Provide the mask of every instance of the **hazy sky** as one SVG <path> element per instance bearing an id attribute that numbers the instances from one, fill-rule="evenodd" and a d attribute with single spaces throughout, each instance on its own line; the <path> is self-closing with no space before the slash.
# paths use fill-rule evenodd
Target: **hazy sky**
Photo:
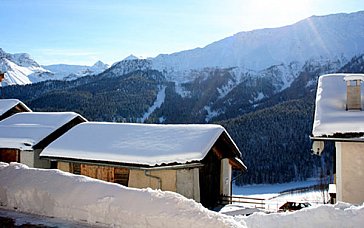
<path id="1" fill-rule="evenodd" d="M 179 51 L 201 47 L 239 32 L 263 28 L 278 27 L 291 24 L 310 16 L 353 12 L 364 10 L 364 0 L 183 0 L 179 1 L 157 0 L 147 0 L 143 1 L 135 0 L 0 0 L 0 48 L 10 53 L 27 52 L 39 63 L 44 65 L 58 63 L 91 65 L 98 60 L 111 64 L 122 59 L 131 54 L 146 57 L 153 57 L 162 53 L 167 54 Z"/>

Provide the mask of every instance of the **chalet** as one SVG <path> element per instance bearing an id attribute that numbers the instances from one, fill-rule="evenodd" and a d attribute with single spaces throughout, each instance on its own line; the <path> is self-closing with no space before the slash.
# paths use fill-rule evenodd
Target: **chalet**
<path id="1" fill-rule="evenodd" d="M 148 187 L 176 192 L 200 202 L 207 207 L 212 207 L 217 204 L 221 195 L 231 195 L 232 167 L 241 170 L 247 169 L 241 160 L 240 151 L 224 128 L 218 125 L 171 125 L 85 122 L 76 126 L 56 140 L 43 150 L 40 156 L 56 162 L 59 169 L 73 173 L 80 174 L 107 181 L 121 184 L 129 187 L 142 188 Z"/>
<path id="2" fill-rule="evenodd" d="M 364 81 L 364 74 L 330 74 L 319 77 L 316 99 L 316 103 L 313 127 L 312 135 L 313 145 L 313 152 L 317 154 L 321 154 L 324 146 L 324 141 L 335 141 L 335 169 L 336 167 L 335 182 L 336 186 L 330 185 L 330 196 L 336 188 L 336 200 L 356 204 L 362 204 L 364 200 L 364 116 L 362 100 L 361 98 L 364 94 L 363 89 L 361 89 L 361 82 Z"/>
<path id="3" fill-rule="evenodd" d="M 22 102 L 17 99 L 0 99 L 0 121 L 16 113 L 23 112 L 31 112 L 31 109 L 29 108 Z"/>
<path id="4" fill-rule="evenodd" d="M 71 112 L 48 113 L 44 112 L 21 112 L 13 115 L 1 121 L 0 122 L 0 161 L 5 162 L 18 162 L 26 164 L 30 167 L 45 168 L 50 168 L 52 164 L 47 160 L 40 160 L 39 155 L 43 148 L 74 126 L 87 120 L 78 114 Z"/>

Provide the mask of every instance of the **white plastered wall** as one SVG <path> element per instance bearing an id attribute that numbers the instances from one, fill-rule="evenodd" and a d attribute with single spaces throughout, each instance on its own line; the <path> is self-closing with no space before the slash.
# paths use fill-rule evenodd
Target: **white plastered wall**
<path id="1" fill-rule="evenodd" d="M 160 189 L 164 191 L 171 191 L 176 192 L 176 170 L 155 170 L 149 171 L 146 173 L 150 176 L 147 176 L 145 171 L 143 170 L 135 170 L 131 169 L 129 175 L 128 187 L 143 188 L 145 188 L 149 187 L 153 189 Z"/>
<path id="2" fill-rule="evenodd" d="M 354 142 L 336 142 L 336 174 L 337 196 L 337 200 L 346 202 L 354 204 L 362 204 L 364 201 L 364 143 Z"/>
<path id="3" fill-rule="evenodd" d="M 33 169 L 34 165 L 34 151 L 20 151 L 20 163 L 27 165 L 28 167 L 32 167 Z"/>
<path id="4" fill-rule="evenodd" d="M 221 160 L 221 167 L 220 186 L 220 194 L 223 195 L 230 196 L 231 194 L 231 185 L 232 171 L 232 167 L 230 163 L 228 158 L 225 158 Z"/>
<path id="5" fill-rule="evenodd" d="M 199 176 L 199 171 L 198 167 L 193 169 L 183 169 L 177 170 L 176 177 L 177 181 L 176 184 L 177 190 L 176 192 L 188 198 L 194 199 L 196 202 L 200 202 L 200 197 Z"/>

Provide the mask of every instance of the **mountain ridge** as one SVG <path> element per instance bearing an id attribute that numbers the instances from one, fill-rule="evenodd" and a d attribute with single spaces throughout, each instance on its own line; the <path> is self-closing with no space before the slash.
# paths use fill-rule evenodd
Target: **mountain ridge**
<path id="1" fill-rule="evenodd" d="M 286 64 L 296 61 L 303 61 L 313 58 L 331 57 L 336 58 L 343 56 L 348 60 L 355 54 L 364 52 L 363 42 L 364 36 L 362 32 L 364 28 L 364 10 L 359 12 L 347 14 L 335 14 L 323 16 L 314 16 L 300 21 L 294 24 L 276 28 L 261 29 L 238 33 L 234 35 L 212 43 L 202 48 L 198 48 L 169 54 L 163 54 L 159 55 L 153 59 L 156 69 L 162 69 L 164 64 L 178 70 L 194 69 L 201 69 L 207 67 L 221 67 L 219 68 L 237 67 L 255 70 L 261 70 L 273 65 Z M 344 35 L 350 30 L 349 39 Z M 321 46 L 322 43 L 326 43 L 326 47 Z M 320 32 L 320 37 L 316 35 Z"/>
<path id="2" fill-rule="evenodd" d="M 153 59 L 128 59 L 117 62 L 100 74 L 87 76 L 70 81 L 46 81 L 23 86 L 11 86 L 3 88 L 6 97 L 20 99 L 35 111 L 76 111 L 90 120 L 99 121 L 161 123 L 218 123 L 225 126 L 243 153 L 243 160 L 248 161 L 249 173 L 240 179 L 240 183 L 284 182 L 294 180 L 299 180 L 317 175 L 320 165 L 319 159 L 311 157 L 309 136 L 312 125 L 312 114 L 318 77 L 323 74 L 341 72 L 363 73 L 364 65 L 364 38 L 364 30 L 354 31 L 356 38 L 351 38 L 351 30 L 335 39 L 339 41 L 346 40 L 339 47 L 336 55 L 309 57 L 303 61 L 290 60 L 286 63 L 279 61 L 275 64 L 255 70 L 245 66 L 220 67 L 212 66 L 195 69 L 173 68 L 173 64 L 158 68 Z M 362 18 L 361 26 L 364 20 L 364 12 L 357 14 L 333 15 L 327 18 L 331 21 L 341 20 L 344 16 L 346 23 L 352 22 L 347 17 Z M 349 51 L 347 56 L 340 54 L 340 48 L 345 45 Z M 328 34 L 326 38 L 333 34 L 321 29 L 316 31 Z M 353 39 L 363 41 L 359 44 L 349 42 Z M 180 59 L 170 59 L 174 64 L 178 64 Z M 300 52 L 291 52 L 300 58 L 306 54 L 300 56 Z M 314 39 L 311 48 L 318 44 Z M 356 25 L 354 20 L 348 28 Z M 197 59 L 190 58 L 191 63 Z M 273 41 L 269 45 L 276 45 Z"/>
<path id="3" fill-rule="evenodd" d="M 98 61 L 92 66 L 71 65 L 63 64 L 56 64 L 52 65 L 44 66 L 39 65 L 29 54 L 25 53 L 19 53 L 11 54 L 6 52 L 0 48 L 0 71 L 5 73 L 5 78 L 0 84 L 0 86 L 17 85 L 22 85 L 40 82 L 40 81 L 53 80 L 72 80 L 88 75 L 94 74 L 98 74 L 107 69 L 109 66 L 100 61 Z"/>

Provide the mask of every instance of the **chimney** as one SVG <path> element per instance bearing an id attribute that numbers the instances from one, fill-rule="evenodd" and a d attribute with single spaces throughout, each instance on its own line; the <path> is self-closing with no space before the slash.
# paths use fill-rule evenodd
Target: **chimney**
<path id="1" fill-rule="evenodd" d="M 364 74 L 350 74 L 352 75 L 347 75 L 343 78 L 346 82 L 347 86 L 347 91 L 346 110 L 349 111 L 360 111 L 362 110 L 361 97 L 361 81 L 364 81 Z"/>

